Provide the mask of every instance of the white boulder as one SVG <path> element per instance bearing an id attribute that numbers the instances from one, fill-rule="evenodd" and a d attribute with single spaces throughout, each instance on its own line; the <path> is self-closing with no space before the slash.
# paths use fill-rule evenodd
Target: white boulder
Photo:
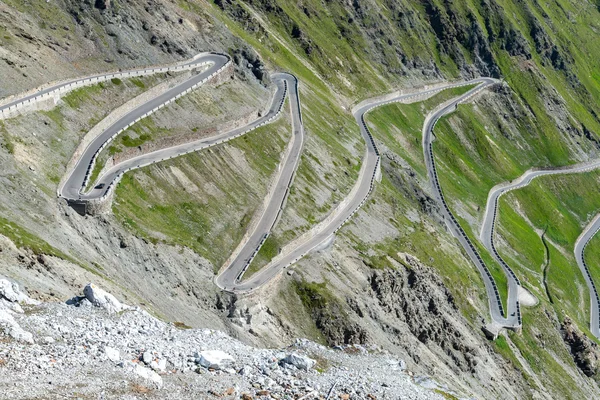
<path id="1" fill-rule="evenodd" d="M 11 311 L 5 310 L 0 309 L 0 327 L 4 332 L 6 334 L 16 340 L 27 343 L 32 344 L 34 343 L 33 336 L 31 333 L 24 330 L 20 327 L 14 318 Z"/>
<path id="2" fill-rule="evenodd" d="M 105 347 L 104 351 L 106 355 L 110 360 L 114 362 L 118 362 L 120 359 L 120 354 L 119 350 L 106 346 L 108 347 Z"/>
<path id="3" fill-rule="evenodd" d="M 316 361 L 306 356 L 301 355 L 296 353 L 291 353 L 281 360 L 283 363 L 287 364 L 292 365 L 301 370 L 309 370 L 315 365 Z"/>
<path id="4" fill-rule="evenodd" d="M 218 370 L 224 370 L 230 368 L 235 362 L 234 358 L 228 354 L 222 351 L 218 350 L 207 350 L 199 353 L 199 358 L 197 361 L 197 363 L 206 368 L 210 368 Z"/>
<path id="5" fill-rule="evenodd" d="M 103 308 L 111 313 L 116 313 L 125 310 L 129 308 L 129 306 L 125 305 L 120 302 L 111 294 L 105 291 L 92 283 L 89 283 L 84 289 L 84 294 L 85 298 L 95 306 Z"/>
<path id="6" fill-rule="evenodd" d="M 125 369 L 146 380 L 155 384 L 158 388 L 162 388 L 163 382 L 162 377 L 155 372 L 148 368 L 138 363 L 134 363 L 130 361 L 128 361 L 123 364 L 123 366 Z"/>
<path id="7" fill-rule="evenodd" d="M 152 362 L 154 358 L 151 352 L 149 351 L 145 351 L 142 356 L 142 361 L 147 365 L 148 365 Z"/>
<path id="8" fill-rule="evenodd" d="M 0 279 L 0 299 L 5 299 L 12 303 L 17 303 L 30 304 L 34 305 L 39 304 L 39 302 L 30 298 L 22 292 L 19 289 L 18 285 L 9 281 L 6 279 Z"/>

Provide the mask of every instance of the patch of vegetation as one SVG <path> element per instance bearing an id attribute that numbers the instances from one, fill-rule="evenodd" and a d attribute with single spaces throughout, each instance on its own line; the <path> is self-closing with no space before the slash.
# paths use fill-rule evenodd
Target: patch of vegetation
<path id="1" fill-rule="evenodd" d="M 260 249 L 255 258 L 244 275 L 245 280 L 246 279 L 251 276 L 258 271 L 279 253 L 281 246 L 277 239 L 271 236 L 270 235 Z"/>
<path id="2" fill-rule="evenodd" d="M 450 393 L 447 392 L 440 389 L 434 389 L 434 391 L 435 393 L 440 395 L 446 399 L 449 400 L 459 400 L 459 398 Z"/>
<path id="3" fill-rule="evenodd" d="M 6 129 L 4 122 L 0 121 L 0 132 L 2 132 L 2 146 L 6 149 L 9 154 L 14 154 L 15 147 L 13 139 Z"/>
<path id="4" fill-rule="evenodd" d="M 114 155 L 122 152 L 122 150 L 118 147 L 114 145 L 110 145 L 112 146 L 109 146 L 108 151 L 109 156 L 113 156 Z M 103 165 L 100 161 L 97 164 L 100 170 L 103 166 Z M 99 158 L 100 160 L 100 157 Z"/>
<path id="5" fill-rule="evenodd" d="M 446 89 L 425 101 L 408 104 L 394 103 L 373 109 L 366 115 L 365 119 L 372 133 L 376 133 L 377 140 L 381 141 L 388 149 L 400 156 L 423 178 L 427 177 L 423 156 L 422 143 L 422 128 L 425 116 L 437 106 L 472 89 L 475 85 Z"/>
<path id="6" fill-rule="evenodd" d="M 192 327 L 187 325 L 186 324 L 182 322 L 177 321 L 173 323 L 176 328 L 184 330 L 192 329 Z"/>
<path id="7" fill-rule="evenodd" d="M 104 162 L 103 162 L 99 159 L 97 159 L 87 184 L 85 190 L 88 190 L 92 188 L 95 184 L 105 164 Z"/>
<path id="8" fill-rule="evenodd" d="M 39 255 L 45 254 L 57 257 L 78 264 L 72 257 L 55 248 L 39 237 L 33 234 L 24 228 L 13 222 L 8 220 L 4 217 L 0 217 L 0 233 L 10 239 L 17 247 L 31 250 L 34 254 Z"/>
<path id="9" fill-rule="evenodd" d="M 111 82 L 116 85 L 120 85 L 122 84 L 122 80 L 116 77 L 111 79 Z M 132 80 L 132 84 L 133 82 L 136 86 L 144 88 L 145 86 L 146 85 L 141 86 L 137 84 L 134 80 Z"/>
<path id="10" fill-rule="evenodd" d="M 146 85 L 141 79 L 137 78 L 131 78 L 131 82 L 136 86 L 142 89 L 145 89 L 146 87 Z"/>
<path id="11" fill-rule="evenodd" d="M 328 305 L 337 301 L 327 288 L 327 282 L 318 283 L 314 282 L 298 281 L 294 281 L 294 287 L 297 294 L 301 300 L 303 305 L 309 310 L 323 309 L 329 306 Z"/>
<path id="12" fill-rule="evenodd" d="M 122 144 L 126 147 L 136 147 L 140 146 L 151 139 L 151 136 L 146 134 L 142 134 L 136 138 L 132 138 L 128 135 L 122 135 L 121 140 Z"/>
<path id="13" fill-rule="evenodd" d="M 177 158 L 126 174 L 117 188 L 113 211 L 126 227 L 137 235 L 151 240 L 186 246 L 211 261 L 216 270 L 220 268 L 240 241 L 255 210 L 263 200 L 269 182 L 280 160 L 280 155 L 289 136 L 289 121 L 286 114 L 283 118 L 220 146 Z M 252 179 L 239 173 L 240 163 L 251 172 Z M 231 161 L 233 156 L 238 161 Z"/>
<path id="14" fill-rule="evenodd" d="M 104 90 L 105 86 L 98 84 L 94 84 L 96 85 L 85 86 L 74 90 L 61 97 L 62 99 L 70 108 L 79 109 L 81 106 L 83 104 L 90 101 L 94 96 L 98 96 Z"/>

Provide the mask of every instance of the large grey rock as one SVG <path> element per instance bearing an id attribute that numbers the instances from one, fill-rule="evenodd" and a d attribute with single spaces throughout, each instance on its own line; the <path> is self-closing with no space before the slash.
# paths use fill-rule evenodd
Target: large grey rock
<path id="1" fill-rule="evenodd" d="M 306 356 L 301 355 L 296 353 L 291 353 L 281 360 L 283 363 L 292 365 L 301 370 L 308 370 L 315 365 L 316 361 Z"/>
<path id="2" fill-rule="evenodd" d="M 89 300 L 94 306 L 99 307 L 106 309 L 109 313 L 114 313 L 129 309 L 129 306 L 125 305 L 120 302 L 111 294 L 105 291 L 92 283 L 89 283 L 84 289 L 84 294 L 87 300 Z"/>

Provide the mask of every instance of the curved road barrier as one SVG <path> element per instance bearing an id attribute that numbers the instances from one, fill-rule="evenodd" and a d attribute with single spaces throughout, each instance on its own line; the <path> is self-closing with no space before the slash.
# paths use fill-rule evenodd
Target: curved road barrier
<path id="1" fill-rule="evenodd" d="M 292 142 L 289 154 L 283 162 L 269 199 L 263 211 L 257 224 L 249 234 L 248 240 L 240 245 L 233 258 L 228 264 L 223 266 L 222 271 L 215 279 L 215 283 L 224 290 L 231 290 L 240 281 L 273 229 L 280 216 L 287 198 L 299 163 L 304 141 L 304 131 L 302 123 L 301 108 L 298 93 L 298 82 L 296 78 L 289 74 L 278 73 L 271 76 L 275 80 L 283 80 L 289 88 L 290 94 L 290 107 L 292 119 Z"/>
<path id="2" fill-rule="evenodd" d="M 494 242 L 495 225 L 497 218 L 497 213 L 499 198 L 506 193 L 527 186 L 536 178 L 542 176 L 588 172 L 595 169 L 600 168 L 600 159 L 592 162 L 588 163 L 550 169 L 533 169 L 526 171 L 523 175 L 509 183 L 504 183 L 494 186 L 489 192 L 483 221 L 480 233 L 480 239 L 486 248 L 488 248 L 498 262 L 504 265 L 507 265 L 496 250 Z M 575 256 L 579 267 L 586 281 L 590 292 L 590 311 L 591 315 L 590 322 L 590 329 L 596 337 L 600 337 L 600 319 L 599 315 L 600 309 L 600 299 L 597 291 L 583 257 L 583 253 L 588 242 L 600 228 L 600 223 L 597 217 L 586 227 L 581 235 L 577 240 L 575 244 Z"/>
<path id="3" fill-rule="evenodd" d="M 590 291 L 590 330 L 595 337 L 600 338 L 600 298 L 596 287 L 584 258 L 584 252 L 587 245 L 592 238 L 600 229 L 600 213 L 594 219 L 583 231 L 577 240 L 574 247 L 574 251 L 577 263 L 582 273 Z"/>
<path id="4" fill-rule="evenodd" d="M 489 270 L 477 250 L 452 213 L 444 197 L 439 181 L 433 153 L 433 129 L 441 117 L 454 111 L 459 103 L 465 102 L 485 88 L 496 83 L 497 80 L 489 78 L 478 78 L 468 83 L 479 83 L 479 85 L 451 102 L 428 115 L 423 128 L 423 150 L 429 177 L 433 185 L 436 199 L 442 206 L 442 213 L 449 229 L 462 245 L 466 252 L 481 274 L 488 296 L 488 301 L 492 319 L 497 324 L 503 327 L 516 328 L 520 327 L 522 322 L 518 297 L 518 290 L 519 282 L 512 270 L 506 264 L 501 264 L 504 272 L 508 279 L 508 286 L 507 317 L 504 316 L 504 309 L 497 286 Z"/>
<path id="5" fill-rule="evenodd" d="M 225 56 L 215 53 L 201 53 L 188 60 L 177 64 L 159 67 L 146 68 L 134 70 L 92 75 L 87 77 L 72 79 L 57 83 L 52 84 L 42 89 L 21 96 L 17 95 L 5 104 L 0 104 L 0 119 L 8 118 L 15 115 L 15 113 L 25 110 L 33 104 L 39 102 L 54 98 L 81 87 L 87 86 L 117 78 L 126 78 L 150 75 L 158 73 L 184 71 L 207 66 L 211 64 L 220 64 Z"/>
<path id="6" fill-rule="evenodd" d="M 62 186 L 58 188 L 58 195 L 69 200 L 90 200 L 106 197 L 116 174 L 110 179 L 105 175 L 100 183 L 105 183 L 104 189 L 93 189 L 85 194 L 80 193 L 86 186 L 93 170 L 97 156 L 119 134 L 137 122 L 192 91 L 200 86 L 223 70 L 230 63 L 229 56 L 217 54 L 205 54 L 192 61 L 197 64 L 210 64 L 209 68 L 197 74 L 139 106 L 116 121 L 87 145 L 68 178 Z M 136 166 L 142 164 L 141 157 L 133 159 L 140 161 Z M 126 163 L 122 163 L 110 170 L 112 170 Z M 131 163 L 127 168 L 132 169 Z"/>

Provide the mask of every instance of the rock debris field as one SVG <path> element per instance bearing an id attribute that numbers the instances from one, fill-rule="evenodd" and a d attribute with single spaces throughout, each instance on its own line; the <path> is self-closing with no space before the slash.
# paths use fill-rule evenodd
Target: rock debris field
<path id="1" fill-rule="evenodd" d="M 92 284 L 85 287 L 82 296 L 77 296 L 64 303 L 41 303 L 29 298 L 16 284 L 0 278 L 0 397 L 4 399 L 46 398 L 101 399 L 117 398 L 122 399 L 144 398 L 171 399 L 199 398 L 254 399 L 443 399 L 431 389 L 432 380 L 412 377 L 402 361 L 384 352 L 357 346 L 329 348 L 301 338 L 286 349 L 261 349 L 245 345 L 221 332 L 205 329 L 189 329 L 182 324 L 164 323 L 140 308 L 123 305 L 113 296 Z M 415 381 L 426 382 L 420 387 Z"/>

